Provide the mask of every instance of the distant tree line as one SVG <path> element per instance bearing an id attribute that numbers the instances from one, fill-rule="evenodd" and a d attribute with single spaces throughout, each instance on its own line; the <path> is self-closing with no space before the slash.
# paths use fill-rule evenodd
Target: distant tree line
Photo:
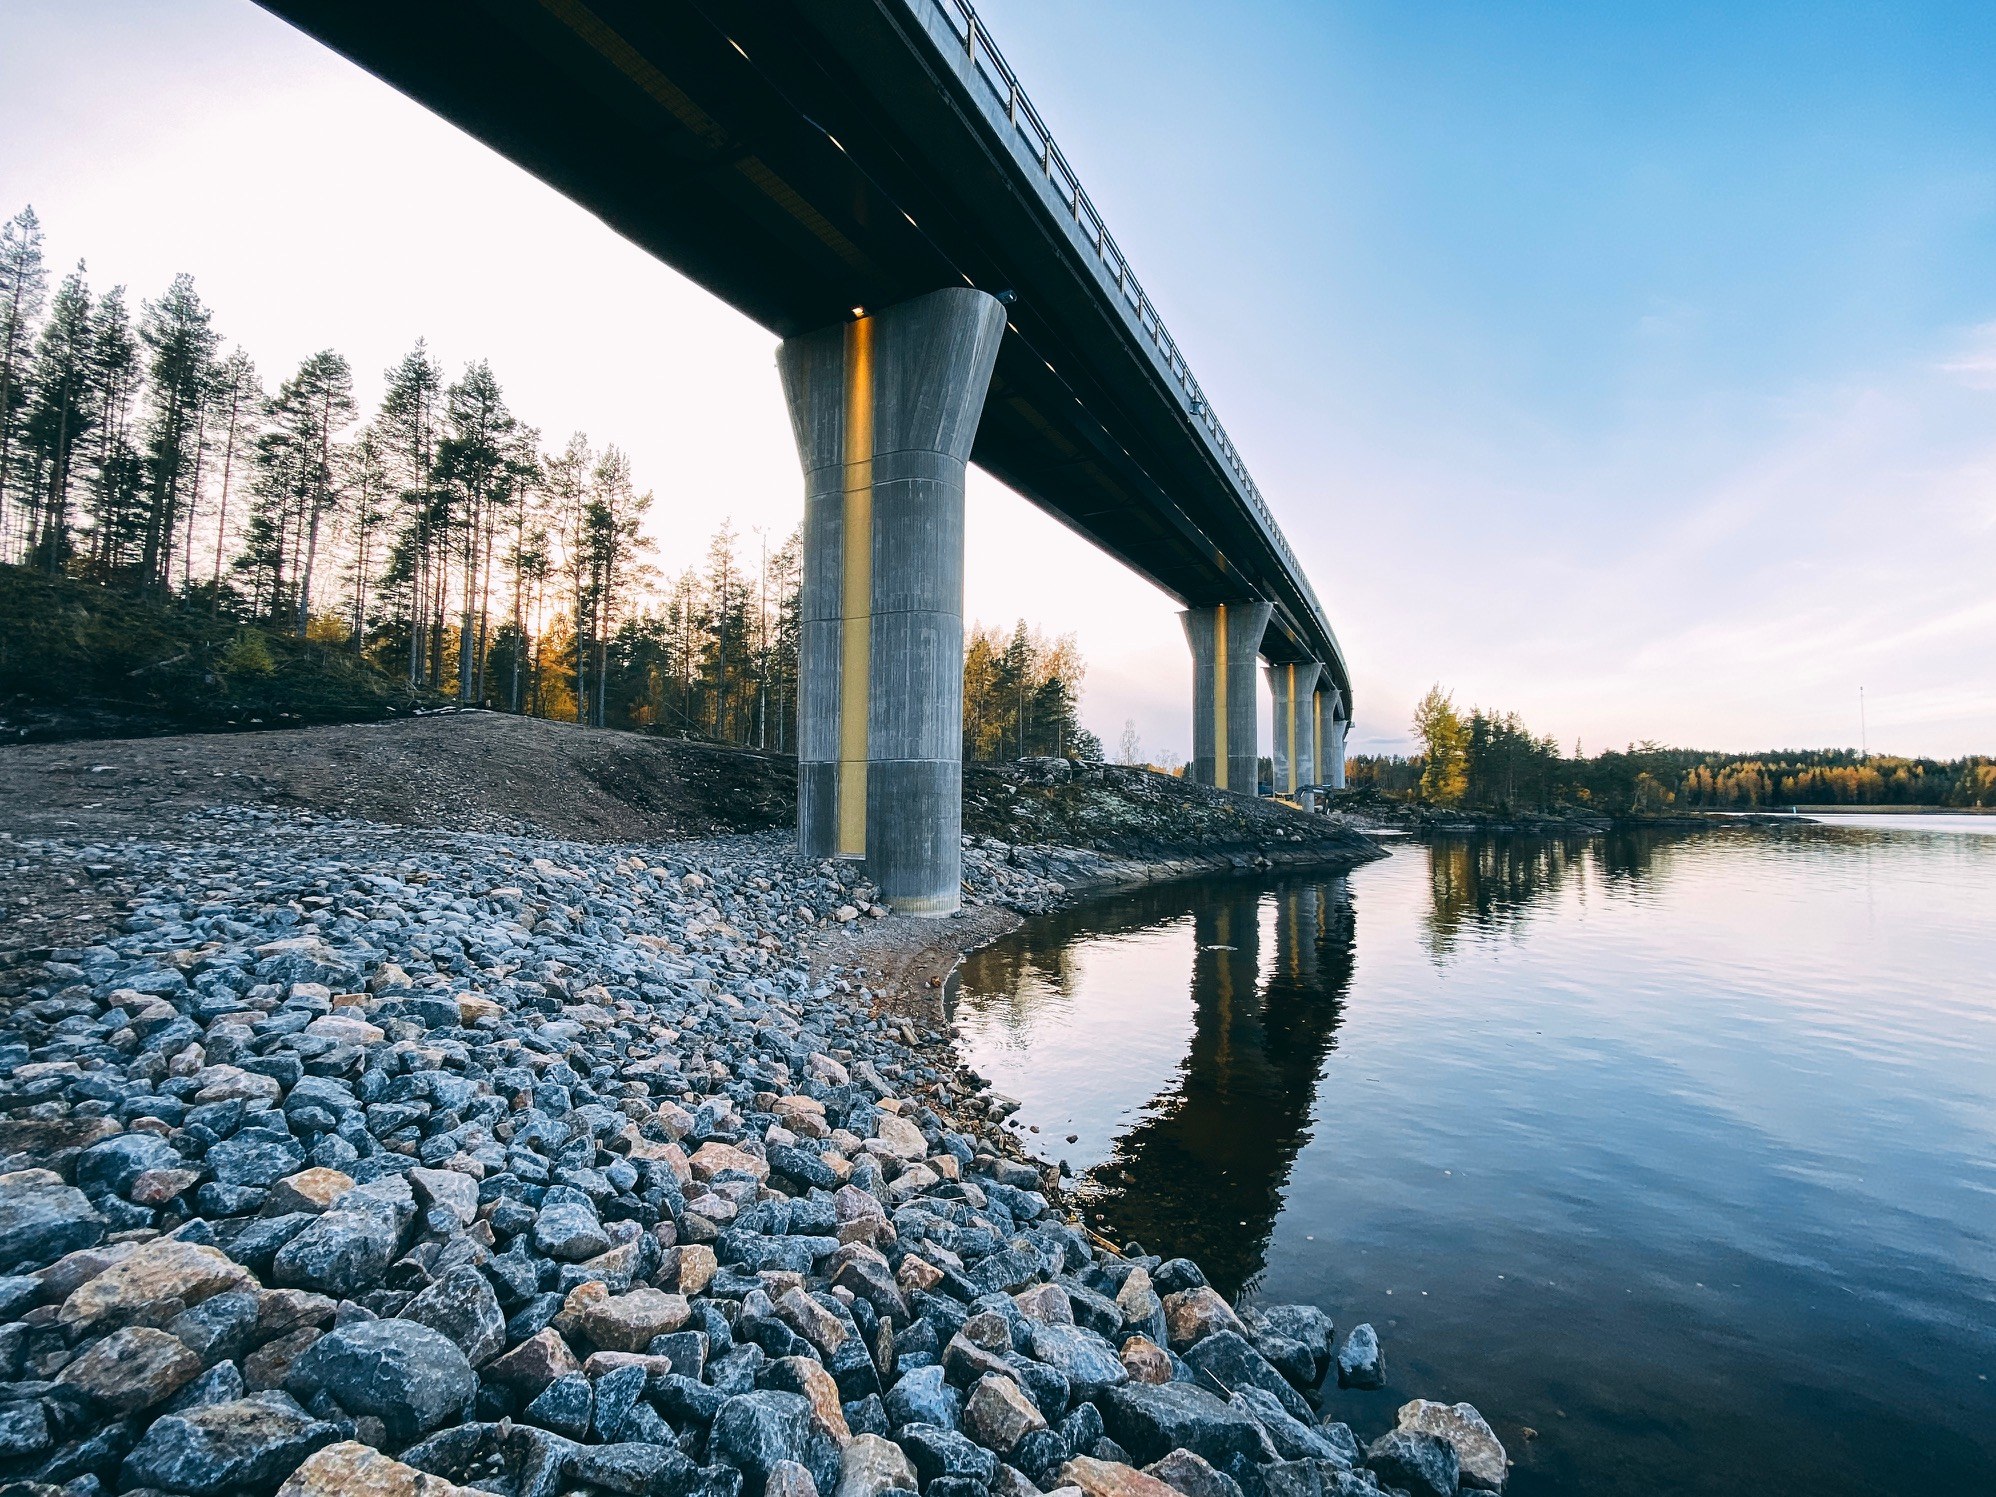
<path id="1" fill-rule="evenodd" d="M 556 447 L 512 412 L 492 368 L 479 360 L 451 378 L 420 340 L 388 371 L 378 407 L 360 411 L 348 361 L 330 348 L 310 355 L 271 390 L 247 353 L 226 343 L 187 274 L 133 310 L 123 287 L 93 293 L 83 263 L 50 285 L 40 224 L 30 207 L 0 229 L 0 561 L 227 615 L 332 645 L 456 702 L 603 726 L 643 727 L 793 752 L 799 632 L 800 538 L 758 539 L 752 558 L 729 523 L 712 536 L 703 564 L 663 579 L 649 560 L 653 493 L 638 489 L 626 454 L 576 433 Z M 1009 636 L 974 628 L 966 645 L 966 756 L 1101 752 L 1075 717 L 1084 665 L 1071 637 L 1049 642 L 1021 622 Z"/>
<path id="2" fill-rule="evenodd" d="M 1962 808 L 1996 807 L 1996 759 L 1978 756 L 1952 760 L 1865 755 L 1853 750 L 1789 750 L 1741 756 L 1667 747 L 1650 741 L 1586 757 L 1578 744 L 1566 755 L 1554 739 L 1533 734 L 1516 714 L 1473 709 L 1465 715 L 1438 684 L 1417 704 L 1411 728 L 1422 749 L 1414 756 L 1357 756 L 1348 761 L 1348 783 L 1437 805 L 1497 811 L 1579 805 L 1611 811 L 1685 809 L 1748 809 L 1802 805 L 1911 805 Z"/>

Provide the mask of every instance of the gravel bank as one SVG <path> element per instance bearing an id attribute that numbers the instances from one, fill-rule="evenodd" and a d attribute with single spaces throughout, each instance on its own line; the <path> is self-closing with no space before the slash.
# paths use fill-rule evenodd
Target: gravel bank
<path id="1" fill-rule="evenodd" d="M 1379 1347 L 1366 1326 L 1343 1337 L 1311 1306 L 1229 1307 L 1187 1260 L 1120 1254 L 1089 1234 L 1001 1126 L 1006 1111 L 903 1013 L 910 948 L 852 867 L 800 862 L 780 833 L 640 845 L 399 827 L 237 807 L 197 812 L 144 835 L 31 831 L 0 839 L 5 886 L 41 892 L 8 916 L 0 1005 L 0 1479 L 25 1492 L 128 1492 L 655 1497 L 1015 1497 L 1072 1487 L 1088 1497 L 1320 1497 L 1502 1485 L 1503 1453 L 1468 1406 L 1412 1403 L 1369 1449 L 1311 1406 L 1321 1379 L 1378 1380 Z M 1156 874 L 1156 859 L 979 839 L 966 856 L 970 916 L 929 926 L 915 946 L 934 953 L 1087 885 Z"/>

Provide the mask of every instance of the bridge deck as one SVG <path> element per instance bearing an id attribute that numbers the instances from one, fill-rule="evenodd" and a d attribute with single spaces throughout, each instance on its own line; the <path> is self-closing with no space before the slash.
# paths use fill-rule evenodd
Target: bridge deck
<path id="1" fill-rule="evenodd" d="M 965 0 L 464 0 L 261 0 L 270 8 L 521 165 L 772 332 L 785 337 L 950 284 L 1016 296 L 972 460 L 1188 605 L 1261 597 L 1276 605 L 1263 651 L 1271 660 L 1322 660 L 1349 705 L 1351 687 L 1342 654 L 1301 567 L 1125 258 Z"/>

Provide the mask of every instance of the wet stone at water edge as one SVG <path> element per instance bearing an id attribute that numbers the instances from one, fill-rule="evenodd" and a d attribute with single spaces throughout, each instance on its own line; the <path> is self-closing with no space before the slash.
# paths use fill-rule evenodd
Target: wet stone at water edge
<path id="1" fill-rule="evenodd" d="M 800 862 L 773 836 L 635 849 L 421 832 L 232 811 L 196 817 L 169 836 L 115 843 L 12 842 L 7 857 L 116 867 L 140 893 L 115 932 L 35 959 L 0 1018 L 0 1478 L 26 1497 L 170 1494 L 582 1497 L 1018 1497 L 1065 1488 L 1142 1497 L 1313 1497 L 1503 1481 L 1503 1449 L 1468 1405 L 1413 1404 L 1393 1432 L 1382 1404 L 1371 1450 L 1316 1410 L 1333 1359 L 1330 1320 L 1310 1307 L 1230 1307 L 1186 1260 L 1118 1256 L 1074 1221 L 952 1060 L 913 1046 L 906 1019 L 877 1015 L 857 973 L 814 974 L 801 953 L 824 924 L 876 902 L 854 867 Z M 1362 1337 L 1337 1353 L 1339 1380 L 1366 1375 Z M 998 890 L 976 856 L 966 860 L 974 899 Z"/>

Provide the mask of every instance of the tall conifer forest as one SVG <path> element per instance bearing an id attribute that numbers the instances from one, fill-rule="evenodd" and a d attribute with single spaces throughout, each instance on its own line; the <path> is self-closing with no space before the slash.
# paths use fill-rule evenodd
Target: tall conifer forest
<path id="1" fill-rule="evenodd" d="M 380 404 L 362 409 L 347 358 L 327 347 L 290 370 L 267 370 L 225 337 L 189 274 L 134 302 L 124 287 L 94 288 L 84 264 L 59 272 L 45 262 L 42 225 L 29 207 L 0 228 L 0 564 L 254 624 L 338 649 L 419 689 L 458 703 L 600 726 L 639 728 L 794 752 L 801 539 L 743 538 L 723 519 L 700 564 L 668 577 L 652 563 L 655 493 L 640 486 L 625 451 L 577 432 L 557 442 L 511 410 L 496 372 L 481 360 L 451 372 L 418 339 L 386 375 Z M 1011 633 L 970 632 L 965 747 L 971 757 L 1101 753 L 1077 718 L 1083 663 L 1071 637 L 1049 640 L 1021 621 Z"/>

